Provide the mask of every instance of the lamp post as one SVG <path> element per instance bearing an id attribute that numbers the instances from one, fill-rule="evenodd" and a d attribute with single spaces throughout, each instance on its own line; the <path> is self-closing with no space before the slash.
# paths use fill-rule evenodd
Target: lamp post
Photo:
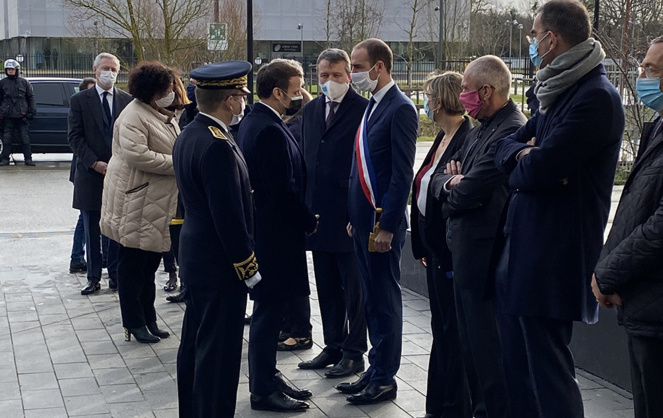
<path id="1" fill-rule="evenodd" d="M 519 25 L 519 23 L 515 19 L 513 20 L 507 20 L 505 25 L 509 26 L 509 51 L 508 53 L 509 61 L 511 61 L 512 47 L 512 32 L 513 26 Z"/>
<path id="2" fill-rule="evenodd" d="M 434 9 L 435 11 L 439 11 L 439 27 L 438 50 L 438 67 L 440 67 L 444 61 L 444 55 L 443 57 L 444 51 L 443 47 L 444 39 L 444 21 L 445 17 L 444 8 L 444 0 L 440 0 L 440 6 L 436 6 Z"/>
<path id="3" fill-rule="evenodd" d="M 522 36 L 523 24 L 518 24 L 519 34 L 519 57 L 518 55 L 519 60 L 519 64 L 524 68 L 524 65 L 522 65 Z"/>
<path id="4" fill-rule="evenodd" d="M 300 48 L 302 56 L 302 62 L 304 57 L 303 36 L 303 27 L 304 27 L 303 23 L 298 23 L 297 28 L 299 31 L 300 29 Z"/>
<path id="5" fill-rule="evenodd" d="M 253 58 L 253 0 L 247 0 L 247 61 L 251 62 Z M 249 89 L 254 92 L 253 77 L 254 72 L 252 68 L 248 75 L 248 83 Z M 248 103 L 253 105 L 253 94 L 248 94 Z"/>

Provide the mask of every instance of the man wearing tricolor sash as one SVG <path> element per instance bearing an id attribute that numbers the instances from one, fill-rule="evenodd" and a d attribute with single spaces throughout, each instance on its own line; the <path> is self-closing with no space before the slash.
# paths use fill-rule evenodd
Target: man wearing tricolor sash
<path id="1" fill-rule="evenodd" d="M 338 384 L 337 390 L 350 395 L 347 400 L 354 404 L 372 404 L 396 398 L 397 389 L 394 377 L 399 368 L 402 343 L 402 301 L 400 285 L 400 260 L 407 226 L 406 207 L 412 180 L 418 124 L 417 112 L 411 100 L 402 93 L 391 78 L 393 55 L 389 47 L 381 40 L 372 38 L 362 41 L 354 47 L 351 56 L 352 71 L 351 78 L 357 89 L 372 94 L 355 138 L 355 153 L 349 181 L 348 210 L 349 219 L 348 232 L 353 238 L 363 290 L 367 325 L 372 348 L 369 353 L 370 368 L 355 382 Z"/>

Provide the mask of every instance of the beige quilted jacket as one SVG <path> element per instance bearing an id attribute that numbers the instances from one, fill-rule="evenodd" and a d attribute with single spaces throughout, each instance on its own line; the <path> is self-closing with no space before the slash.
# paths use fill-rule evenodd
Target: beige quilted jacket
<path id="1" fill-rule="evenodd" d="M 101 215 L 101 232 L 125 247 L 135 248 L 155 252 L 169 251 L 170 246 L 169 225 L 176 211 L 177 189 L 172 157 L 172 151 L 177 136 L 180 132 L 178 125 L 172 117 L 158 112 L 149 105 L 134 99 L 117 118 L 114 127 L 112 154 L 104 181 Z"/>

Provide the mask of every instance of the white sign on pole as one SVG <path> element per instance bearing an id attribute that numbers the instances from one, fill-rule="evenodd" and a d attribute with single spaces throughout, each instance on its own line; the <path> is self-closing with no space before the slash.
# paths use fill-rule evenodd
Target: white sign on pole
<path id="1" fill-rule="evenodd" d="M 224 23 L 209 23 L 208 40 L 208 50 L 217 51 L 224 51 L 228 49 L 227 36 L 227 25 Z"/>

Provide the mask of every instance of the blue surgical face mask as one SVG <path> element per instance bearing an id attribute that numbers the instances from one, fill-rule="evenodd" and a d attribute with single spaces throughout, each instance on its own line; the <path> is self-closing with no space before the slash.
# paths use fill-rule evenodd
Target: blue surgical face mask
<path id="1" fill-rule="evenodd" d="M 429 100 L 427 94 L 424 99 L 424 110 L 427 116 L 430 120 L 434 122 L 434 111 L 429 108 Z"/>
<path id="2" fill-rule="evenodd" d="M 659 77 L 648 77 L 644 78 L 640 78 L 636 79 L 636 90 L 638 97 L 644 105 L 658 112 L 663 111 L 663 93 L 661 90 L 661 81 Z"/>
<path id="3" fill-rule="evenodd" d="M 546 52 L 543 56 L 538 56 L 538 49 L 540 41 L 539 39 L 527 37 L 530 42 L 529 51 L 529 55 L 531 60 L 533 64 L 536 68 L 541 68 L 541 66 L 543 59 L 550 51 Z M 548 32 L 541 40 L 546 38 L 550 32 Z"/>

